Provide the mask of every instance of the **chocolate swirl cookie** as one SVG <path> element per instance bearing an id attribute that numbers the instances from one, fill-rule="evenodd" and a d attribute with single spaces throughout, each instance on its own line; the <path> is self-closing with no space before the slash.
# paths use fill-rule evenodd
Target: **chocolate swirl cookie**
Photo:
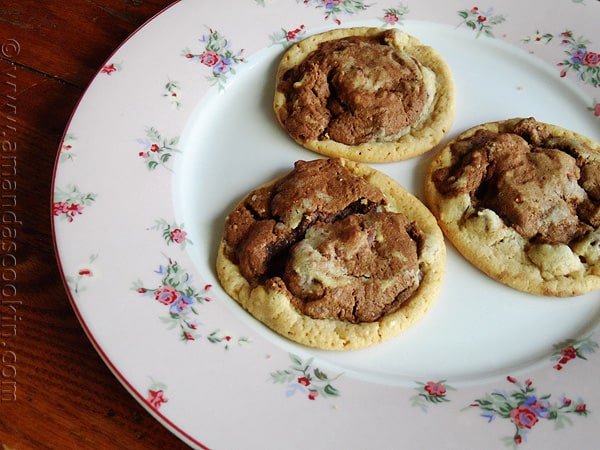
<path id="1" fill-rule="evenodd" d="M 437 145 L 449 129 L 455 116 L 454 83 L 450 69 L 434 49 L 424 45 L 415 38 L 395 29 L 359 27 L 333 30 L 309 37 L 293 46 L 284 55 L 277 70 L 274 108 L 278 121 L 295 141 L 307 148 L 321 154 L 366 162 L 386 162 L 403 160 L 422 154 Z"/>
<path id="2" fill-rule="evenodd" d="M 533 118 L 517 118 L 480 125 L 466 131 L 450 142 L 431 162 L 426 178 L 426 201 L 447 237 L 470 262 L 496 280 L 521 291 L 548 296 L 574 296 L 600 288 L 600 145 L 586 137 L 554 125 L 538 122 Z"/>
<path id="3" fill-rule="evenodd" d="M 228 216 L 217 259 L 217 274 L 224 289 L 256 318 L 280 334 L 296 342 L 324 349 L 347 350 L 370 346 L 391 338 L 424 316 L 438 295 L 444 271 L 445 248 L 442 234 L 434 218 L 423 204 L 386 175 L 359 163 L 336 158 L 297 162 L 290 173 L 249 193 Z"/>

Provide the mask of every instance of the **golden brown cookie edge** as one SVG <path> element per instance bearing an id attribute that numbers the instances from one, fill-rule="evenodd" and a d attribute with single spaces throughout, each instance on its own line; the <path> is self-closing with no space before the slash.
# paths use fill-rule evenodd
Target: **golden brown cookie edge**
<path id="1" fill-rule="evenodd" d="M 475 267 L 494 280 L 519 291 L 540 296 L 559 297 L 571 297 L 585 294 L 600 288 L 600 268 L 594 273 L 586 273 L 583 278 L 562 277 L 552 280 L 543 277 L 538 268 L 528 258 L 525 252 L 509 255 L 502 258 L 500 248 L 510 248 L 515 246 L 516 242 L 509 242 L 500 247 L 497 242 L 482 236 L 476 236 L 469 239 L 465 238 L 456 221 L 445 219 L 451 214 L 445 206 L 445 197 L 439 193 L 432 180 L 432 175 L 435 170 L 447 166 L 451 159 L 451 145 L 457 141 L 471 136 L 482 129 L 503 133 L 525 117 L 517 117 L 508 119 L 483 123 L 464 130 L 447 142 L 431 160 L 427 169 L 424 182 L 424 202 L 436 218 L 445 236 L 461 255 Z M 600 154 L 600 144 L 581 134 L 554 124 L 539 122 L 544 124 L 553 136 L 563 136 L 584 142 Z M 456 205 L 465 210 L 471 206 L 466 199 L 456 199 Z"/>
<path id="2" fill-rule="evenodd" d="M 395 29 L 396 35 L 396 45 L 416 58 L 422 65 L 430 68 L 435 67 L 433 71 L 436 76 L 436 93 L 430 118 L 410 133 L 403 136 L 396 142 L 367 143 L 351 146 L 330 140 L 294 140 L 300 145 L 310 150 L 327 157 L 339 157 L 360 162 L 377 163 L 396 162 L 416 157 L 429 151 L 441 142 L 452 126 L 456 113 L 456 89 L 453 75 L 450 67 L 433 47 L 425 45 L 415 37 Z M 276 73 L 276 88 L 273 103 L 273 109 L 279 125 L 286 131 L 279 112 L 280 108 L 285 107 L 286 97 L 277 87 L 284 73 L 304 60 L 308 54 L 316 49 L 320 43 L 350 36 L 375 36 L 383 34 L 387 29 L 372 27 L 353 27 L 331 30 L 310 36 L 290 47 L 282 57 Z"/>
<path id="3" fill-rule="evenodd" d="M 344 160 L 346 166 L 354 173 L 377 185 L 383 192 L 387 200 L 397 208 L 401 206 L 406 207 L 402 211 L 409 219 L 417 222 L 426 236 L 426 248 L 427 256 L 422 263 L 423 279 L 415 294 L 397 311 L 382 318 L 376 322 L 355 324 L 331 319 L 313 319 L 298 312 L 292 305 L 288 297 L 275 289 L 271 290 L 262 285 L 253 288 L 241 275 L 237 266 L 225 256 L 225 241 L 221 239 L 216 260 L 217 275 L 221 285 L 228 294 L 256 319 L 280 335 L 302 345 L 327 350 L 356 350 L 376 345 L 397 336 L 424 317 L 440 294 L 445 270 L 446 249 L 443 235 L 434 217 L 421 201 L 408 192 L 390 177 L 362 163 Z"/>

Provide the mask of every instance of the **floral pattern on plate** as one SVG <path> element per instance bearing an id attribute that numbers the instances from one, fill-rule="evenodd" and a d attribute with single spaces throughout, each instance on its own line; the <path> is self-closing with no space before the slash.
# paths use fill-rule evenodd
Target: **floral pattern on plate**
<path id="1" fill-rule="evenodd" d="M 75 218 L 83 214 L 85 207 L 93 204 L 96 199 L 97 194 L 90 192 L 82 192 L 78 186 L 71 184 L 66 187 L 66 189 L 55 188 L 54 195 L 54 200 L 52 210 L 54 216 L 72 223 L 75 219 Z"/>
<path id="2" fill-rule="evenodd" d="M 458 15 L 463 19 L 459 26 L 464 25 L 476 32 L 476 37 L 480 37 L 482 34 L 488 37 L 495 37 L 493 31 L 494 27 L 499 24 L 503 23 L 506 19 L 504 15 L 495 13 L 493 7 L 486 10 L 480 9 L 477 5 L 468 10 L 462 10 L 458 11 Z"/>
<path id="3" fill-rule="evenodd" d="M 297 2 L 301 2 L 308 6 L 314 7 L 318 9 L 322 9 L 325 20 L 331 19 L 335 24 L 339 25 L 343 22 L 340 18 L 340 14 L 355 15 L 365 10 L 371 6 L 367 4 L 362 0 L 297 0 Z"/>
<path id="4" fill-rule="evenodd" d="M 159 318 L 170 330 L 177 329 L 181 340 L 185 342 L 195 341 L 201 338 L 200 328 L 203 324 L 200 320 L 200 306 L 213 301 L 208 292 L 213 288 L 209 283 L 201 289 L 194 288 L 190 274 L 186 269 L 182 268 L 178 262 L 169 258 L 167 265 L 160 265 L 154 273 L 162 277 L 159 286 L 152 288 L 146 287 L 140 279 L 134 282 L 132 287 L 138 294 L 152 298 L 160 304 L 168 307 L 168 314 Z M 251 342 L 250 338 L 244 336 L 235 339 L 231 334 L 224 333 L 217 329 L 204 336 L 210 344 L 222 344 L 224 349 L 228 350 L 232 344 L 243 345 Z"/>
<path id="5" fill-rule="evenodd" d="M 446 2 L 420 2 L 337 0 L 257 0 L 236 6 L 236 22 L 232 11 L 217 13 L 225 3 L 182 1 L 173 6 L 174 17 L 161 15 L 138 32 L 141 37 L 155 36 L 157 48 L 146 49 L 138 40 L 129 41 L 102 65 L 91 88 L 103 89 L 111 134 L 85 116 L 99 105 L 83 103 L 66 130 L 59 152 L 53 190 L 52 209 L 58 251 L 68 290 L 83 323 L 95 322 L 94 308 L 110 308 L 115 324 L 126 307 L 147 340 L 185 361 L 185 369 L 175 368 L 158 382 L 147 378 L 163 366 L 142 354 L 120 354 L 125 343 L 107 345 L 109 363 L 132 388 L 135 396 L 199 448 L 227 446 L 217 420 L 201 431 L 187 425 L 189 417 L 199 412 L 194 388 L 179 390 L 189 367 L 229 364 L 219 379 L 193 380 L 213 392 L 200 397 L 213 411 L 224 405 L 223 394 L 240 386 L 231 415 L 267 402 L 282 419 L 304 430 L 307 409 L 312 419 L 311 442 L 318 447 L 322 433 L 329 435 L 339 423 L 349 423 L 358 407 L 383 418 L 416 421 L 406 432 L 412 441 L 428 448 L 439 447 L 435 434 L 419 432 L 425 427 L 438 429 L 462 442 L 476 429 L 481 448 L 492 446 L 500 439 L 508 446 L 536 447 L 533 437 L 544 433 L 543 422 L 566 429 L 575 446 L 596 431 L 585 419 L 600 401 L 594 386 L 580 385 L 578 380 L 598 368 L 596 331 L 548 345 L 544 367 L 527 367 L 519 377 L 501 375 L 510 385 L 500 388 L 498 379 L 465 385 L 450 377 L 413 377 L 410 385 L 385 385 L 352 376 L 341 370 L 324 370 L 321 359 L 305 349 L 289 352 L 248 330 L 214 292 L 211 272 L 196 273 L 188 254 L 201 244 L 172 210 L 171 199 L 161 195 L 173 183 L 184 127 L 198 101 L 213 88 L 221 94 L 233 75 L 241 72 L 251 55 L 267 45 L 286 48 L 318 29 L 352 25 L 353 21 L 369 20 L 379 26 L 405 28 L 411 21 L 438 22 L 468 35 L 472 42 L 499 41 L 525 36 L 513 44 L 527 51 L 544 48 L 543 58 L 561 83 L 574 78 L 586 99 L 585 110 L 600 118 L 598 35 L 596 29 L 581 20 L 582 15 L 599 18 L 598 2 L 566 1 L 559 5 L 566 13 L 543 25 L 550 32 L 535 30 L 527 17 L 548 6 L 540 1 L 457 6 Z M 107 222 L 116 209 L 133 217 L 120 216 L 111 234 L 123 240 L 117 256 L 108 253 L 91 238 L 90 221 Z M 105 175 L 123 167 L 123 178 L 157 197 L 137 205 L 108 189 L 122 180 Z M 476 417 L 464 430 L 455 419 L 463 404 L 470 411 L 477 410 L 493 427 Z M 284 445 L 290 443 L 290 430 L 272 432 L 273 443 Z M 133 113 L 115 114 L 119 106 L 134 100 L 141 106 Z M 167 261 L 139 272 L 136 263 Z M 344 420 L 330 420 L 332 409 Z M 235 347 L 247 347 L 243 352 L 228 352 Z M 414 414 L 415 406 L 428 414 Z M 107 343 L 114 337 L 100 335 Z M 267 361 L 280 369 L 267 368 Z M 190 350 L 199 357 L 189 359 Z M 335 408 L 327 400 L 336 398 Z M 506 426 L 515 431 L 507 436 Z M 211 345 L 190 345 L 200 341 Z M 443 445 L 456 443 L 442 439 Z M 230 181 L 223 173 L 224 185 Z"/>
<path id="6" fill-rule="evenodd" d="M 179 82 L 174 80 L 169 80 L 164 86 L 164 91 L 163 96 L 170 102 L 172 109 L 180 110 L 182 106 L 181 99 L 181 87 Z"/>
<path id="7" fill-rule="evenodd" d="M 435 405 L 443 403 L 450 402 L 450 398 L 448 396 L 448 391 L 452 391 L 456 389 L 449 385 L 446 380 L 441 380 L 439 381 L 417 382 L 417 387 L 415 387 L 417 394 L 411 397 L 411 405 L 420 407 L 423 411 L 427 411 L 427 407 L 431 405 Z"/>
<path id="8" fill-rule="evenodd" d="M 179 330 L 181 341 L 194 341 L 198 336 L 198 328 L 200 324 L 196 317 L 200 315 L 198 306 L 212 301 L 208 294 L 212 285 L 206 285 L 200 290 L 193 286 L 191 274 L 176 261 L 169 258 L 167 265 L 160 265 L 154 272 L 162 278 L 157 287 L 146 287 L 144 283 L 139 280 L 133 283 L 133 289 L 140 294 L 152 298 L 162 305 L 168 307 L 168 314 L 160 319 L 171 329 Z"/>
<path id="9" fill-rule="evenodd" d="M 217 30 L 210 29 L 208 33 L 203 35 L 200 39 L 200 43 L 204 45 L 204 49 L 200 53 L 196 53 L 188 48 L 183 49 L 183 54 L 187 59 L 198 62 L 211 69 L 211 83 L 217 83 L 221 89 L 223 88 L 227 79 L 230 75 L 235 74 L 235 65 L 242 63 L 246 60 L 243 56 L 244 50 L 235 51 L 231 49 L 231 42 Z"/>
<path id="10" fill-rule="evenodd" d="M 102 67 L 102 68 L 100 72 L 102 74 L 108 75 L 109 76 L 116 72 L 120 72 L 122 69 L 122 62 L 111 62 L 106 64 Z"/>
<path id="11" fill-rule="evenodd" d="M 166 384 L 159 382 L 153 380 L 147 390 L 147 395 L 146 399 L 149 405 L 156 410 L 160 409 L 163 405 L 169 401 L 167 397 L 165 392 L 167 388 Z"/>
<path id="12" fill-rule="evenodd" d="M 299 393 L 305 395 L 310 400 L 315 400 L 318 398 L 337 397 L 341 393 L 333 386 L 333 382 L 341 375 L 336 376 L 332 378 L 323 371 L 313 365 L 314 357 L 305 361 L 293 354 L 289 355 L 292 363 L 288 369 L 280 370 L 271 373 L 271 378 L 274 384 L 286 384 L 287 388 L 286 393 L 287 398 Z"/>
<path id="13" fill-rule="evenodd" d="M 570 339 L 555 345 L 553 354 L 551 359 L 557 363 L 553 367 L 557 370 L 562 370 L 569 361 L 577 359 L 587 360 L 587 357 L 596 351 L 599 347 L 599 345 L 596 341 L 592 340 L 590 336 L 578 339 Z"/>
<path id="14" fill-rule="evenodd" d="M 72 160 L 77 156 L 74 150 L 74 143 L 77 139 L 76 136 L 70 133 L 66 133 L 62 143 L 59 155 L 59 161 L 61 162 L 65 161 Z"/>
<path id="15" fill-rule="evenodd" d="M 512 423 L 515 429 L 513 436 L 503 439 L 507 445 L 512 446 L 522 444 L 525 440 L 528 432 L 541 420 L 553 421 L 555 430 L 573 424 L 572 416 L 587 416 L 589 412 L 586 403 L 581 399 L 574 401 L 564 395 L 555 401 L 551 400 L 551 394 L 538 395 L 531 379 L 527 379 L 522 383 L 512 376 L 508 376 L 506 380 L 514 386 L 513 390 L 497 390 L 487 394 L 483 397 L 476 399 L 470 406 L 482 410 L 481 416 L 491 422 L 497 417 L 508 420 Z"/>
<path id="16" fill-rule="evenodd" d="M 279 31 L 275 32 L 270 35 L 270 38 L 273 44 L 277 44 L 281 45 L 285 48 L 289 47 L 294 43 L 303 39 L 306 35 L 305 26 L 302 24 L 297 27 L 297 28 L 289 30 L 282 27 Z"/>
<path id="17" fill-rule="evenodd" d="M 98 276 L 98 271 L 94 263 L 98 256 L 97 254 L 94 254 L 89 257 L 88 263 L 82 265 L 77 269 L 75 274 L 70 275 L 66 275 L 65 279 L 68 285 L 74 294 L 77 295 L 86 290 L 88 281 Z"/>
<path id="18" fill-rule="evenodd" d="M 556 64 L 560 69 L 560 76 L 565 77 L 570 71 L 574 71 L 582 82 L 588 84 L 593 87 L 600 87 L 600 53 L 593 51 L 588 48 L 593 42 L 583 36 L 576 36 L 572 30 L 566 30 L 560 33 L 556 34 L 548 32 L 543 33 L 538 31 L 534 36 L 530 36 L 523 39 L 524 43 L 537 42 L 542 42 L 546 44 L 553 42 L 558 41 L 560 46 L 565 48 L 564 53 L 568 56 Z"/>
<path id="19" fill-rule="evenodd" d="M 177 146 L 179 140 L 178 136 L 167 138 L 162 135 L 155 127 L 148 127 L 145 132 L 145 137 L 137 139 L 138 144 L 143 146 L 142 150 L 138 152 L 138 156 L 143 160 L 149 170 L 154 170 L 160 167 L 170 168 L 166 165 L 173 155 L 179 151 L 176 146 Z"/>
<path id="20" fill-rule="evenodd" d="M 233 345 L 242 346 L 250 343 L 253 341 L 248 337 L 244 336 L 238 337 L 234 337 L 233 335 L 225 333 L 218 329 L 213 331 L 206 337 L 209 342 L 213 344 L 221 344 L 224 350 L 229 350 Z"/>
<path id="21" fill-rule="evenodd" d="M 407 6 L 401 3 L 396 7 L 383 9 L 383 15 L 382 19 L 384 23 L 389 26 L 399 26 L 403 24 L 405 17 L 409 14 L 410 10 Z"/>
<path id="22" fill-rule="evenodd" d="M 582 35 L 576 35 L 573 30 L 568 29 L 558 33 L 546 32 L 536 30 L 535 34 L 524 37 L 521 41 L 526 44 L 531 44 L 542 43 L 547 45 L 556 43 L 562 50 L 562 54 L 567 55 L 554 64 L 559 68 L 559 77 L 564 78 L 573 73 L 578 81 L 596 89 L 600 88 L 600 51 L 591 50 L 589 46 L 596 45 L 591 40 Z M 595 97 L 590 100 L 590 105 L 587 109 L 596 117 L 600 117 L 600 101 Z"/>
<path id="23" fill-rule="evenodd" d="M 154 225 L 148 229 L 153 230 L 159 230 L 161 233 L 163 238 L 167 245 L 175 244 L 180 246 L 181 249 L 185 249 L 186 245 L 193 244 L 193 242 L 189 239 L 187 231 L 185 231 L 184 223 L 178 224 L 174 222 L 170 222 L 163 218 L 156 220 Z"/>

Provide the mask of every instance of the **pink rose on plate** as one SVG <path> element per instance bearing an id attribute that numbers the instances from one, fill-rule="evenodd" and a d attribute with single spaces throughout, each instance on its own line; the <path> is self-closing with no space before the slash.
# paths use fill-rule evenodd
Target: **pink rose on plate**
<path id="1" fill-rule="evenodd" d="M 427 393 L 432 396 L 442 396 L 446 394 L 446 388 L 440 383 L 430 381 L 426 384 L 424 388 Z"/>
<path id="2" fill-rule="evenodd" d="M 389 24 L 391 25 L 395 25 L 399 20 L 398 15 L 394 13 L 386 13 L 384 16 L 384 21 Z"/>
<path id="3" fill-rule="evenodd" d="M 149 389 L 148 394 L 148 400 L 150 403 L 150 405 L 156 409 L 160 408 L 160 406 L 168 401 L 169 400 L 165 397 L 164 392 L 162 389 L 157 390 L 153 390 Z"/>
<path id="4" fill-rule="evenodd" d="M 600 63 L 600 55 L 599 53 L 591 52 L 587 52 L 584 57 L 583 61 L 587 66 L 591 67 L 595 67 L 599 65 Z"/>
<path id="5" fill-rule="evenodd" d="M 205 65 L 209 67 L 213 67 L 214 66 L 218 63 L 220 58 L 218 54 L 212 51 L 204 51 L 200 56 L 200 62 Z"/>
<path id="6" fill-rule="evenodd" d="M 186 232 L 178 228 L 172 230 L 170 234 L 171 238 L 174 242 L 179 244 L 185 241 L 187 236 Z"/>
<path id="7" fill-rule="evenodd" d="M 155 291 L 155 299 L 161 303 L 165 305 L 170 305 L 176 302 L 180 296 L 180 292 L 171 286 L 162 286 Z"/>
<path id="8" fill-rule="evenodd" d="M 539 421 L 537 414 L 533 410 L 528 407 L 523 405 L 519 405 L 510 412 L 510 416 L 513 422 L 520 428 L 530 429 Z"/>
<path id="9" fill-rule="evenodd" d="M 300 27 L 293 30 L 287 31 L 286 36 L 286 40 L 288 41 L 292 41 L 297 38 L 298 34 L 306 27 L 303 25 L 300 26 Z"/>
<path id="10" fill-rule="evenodd" d="M 68 212 L 68 210 L 69 204 L 61 201 L 62 202 L 54 202 L 53 205 L 53 214 L 54 216 L 58 216 L 61 214 Z"/>

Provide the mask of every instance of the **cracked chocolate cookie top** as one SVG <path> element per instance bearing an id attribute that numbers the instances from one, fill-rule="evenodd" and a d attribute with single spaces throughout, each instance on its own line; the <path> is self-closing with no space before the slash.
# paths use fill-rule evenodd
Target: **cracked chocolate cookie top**
<path id="1" fill-rule="evenodd" d="M 358 348 L 381 341 L 421 317 L 439 287 L 445 252 L 441 233 L 433 217 L 423 205 L 388 177 L 365 166 L 338 158 L 298 162 L 290 173 L 249 193 L 228 216 L 217 262 L 219 278 L 227 291 L 256 317 L 277 331 L 298 341 L 323 348 Z M 305 327 L 322 327 L 319 336 L 307 336 L 305 331 L 297 329 L 303 322 Z M 417 311 L 401 320 L 393 314 L 403 309 Z M 385 332 L 376 331 L 386 322 L 395 322 L 397 327 Z M 350 340 L 339 333 L 356 336 Z"/>
<path id="2" fill-rule="evenodd" d="M 460 135 L 436 156 L 428 173 L 426 188 L 428 202 L 446 234 L 468 259 L 487 273 L 509 285 L 528 292 L 561 296 L 575 295 L 600 287 L 599 247 L 589 238 L 596 235 L 600 226 L 600 146 L 592 140 L 556 126 L 539 122 L 532 118 L 519 118 L 479 126 Z M 482 242 L 486 242 L 487 249 L 481 249 Z M 489 253 L 487 259 L 481 253 Z"/>
<path id="3" fill-rule="evenodd" d="M 279 122 L 294 140 L 307 148 L 328 156 L 339 156 L 359 161 L 395 161 L 412 157 L 427 151 L 437 144 L 448 130 L 454 117 L 454 85 L 449 68 L 433 49 L 422 44 L 418 40 L 395 29 L 388 30 L 361 27 L 335 30 L 310 37 L 290 48 L 282 58 L 277 74 L 274 108 Z"/>

